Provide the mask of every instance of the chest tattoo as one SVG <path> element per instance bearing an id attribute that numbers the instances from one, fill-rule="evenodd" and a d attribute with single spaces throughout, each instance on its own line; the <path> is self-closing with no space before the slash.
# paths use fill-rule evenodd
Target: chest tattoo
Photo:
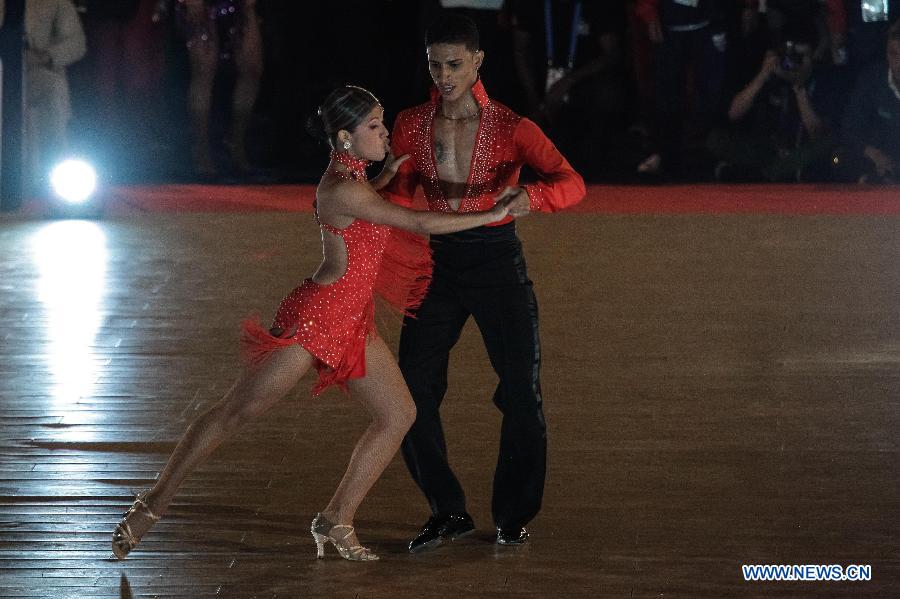
<path id="1" fill-rule="evenodd" d="M 447 161 L 448 157 L 448 152 L 444 145 L 441 141 L 436 141 L 434 150 L 435 152 L 435 159 L 438 164 L 443 164 Z"/>

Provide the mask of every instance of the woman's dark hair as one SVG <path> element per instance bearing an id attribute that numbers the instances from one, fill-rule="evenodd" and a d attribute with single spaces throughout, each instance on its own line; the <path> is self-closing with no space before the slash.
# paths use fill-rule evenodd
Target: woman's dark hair
<path id="1" fill-rule="evenodd" d="M 469 50 L 474 52 L 480 49 L 479 33 L 476 24 L 469 18 L 460 14 L 449 12 L 438 17 L 426 31 L 425 43 L 426 47 L 436 44 L 463 44 Z"/>
<path id="2" fill-rule="evenodd" d="M 369 114 L 375 106 L 381 106 L 380 101 L 370 92 L 361 87 L 350 85 L 344 85 L 334 90 L 327 96 L 315 115 L 311 116 L 307 121 L 307 129 L 310 134 L 323 141 L 327 141 L 331 147 L 335 147 L 337 133 L 342 130 L 353 131 Z"/>

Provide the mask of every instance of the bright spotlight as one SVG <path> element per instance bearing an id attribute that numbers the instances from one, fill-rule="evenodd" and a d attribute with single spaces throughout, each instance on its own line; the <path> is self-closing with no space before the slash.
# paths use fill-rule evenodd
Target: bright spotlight
<path id="1" fill-rule="evenodd" d="M 71 204 L 81 204 L 88 200 L 95 191 L 97 183 L 97 176 L 93 167 L 85 161 L 71 159 L 58 164 L 51 172 L 50 180 L 54 193 L 63 200 Z"/>

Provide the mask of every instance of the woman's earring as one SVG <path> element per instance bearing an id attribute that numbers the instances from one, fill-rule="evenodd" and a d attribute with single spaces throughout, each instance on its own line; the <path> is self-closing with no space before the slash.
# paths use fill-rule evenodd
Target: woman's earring
<path id="1" fill-rule="evenodd" d="M 349 150 L 351 146 L 351 142 L 349 141 L 345 141 L 344 140 L 343 145 L 344 150 Z"/>

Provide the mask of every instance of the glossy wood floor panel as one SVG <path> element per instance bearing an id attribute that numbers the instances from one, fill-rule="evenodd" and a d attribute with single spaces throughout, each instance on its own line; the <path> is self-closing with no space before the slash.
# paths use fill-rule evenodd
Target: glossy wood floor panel
<path id="1" fill-rule="evenodd" d="M 469 323 L 451 360 L 450 388 L 443 409 L 451 459 L 468 495 L 478 534 L 428 554 L 410 556 L 404 547 L 427 517 L 427 507 L 397 457 L 357 514 L 360 537 L 383 557 L 379 563 L 353 564 L 336 557 L 316 561 L 308 523 L 327 502 L 367 421 L 358 404 L 335 391 L 310 399 L 311 376 L 270 413 L 247 426 L 186 481 L 171 510 L 124 563 L 111 559 L 110 533 L 135 492 L 151 484 L 187 423 L 225 391 L 238 373 L 238 323 L 252 311 L 269 320 L 283 295 L 314 270 L 320 255 L 318 234 L 308 213 L 134 214 L 93 222 L 0 219 L 0 597 L 684 597 L 895 597 L 900 580 L 897 515 L 900 511 L 900 235 L 896 216 L 636 215 L 563 214 L 523 219 L 519 227 L 541 308 L 543 385 L 550 449 L 544 509 L 530 527 L 532 542 L 518 549 L 493 545 L 489 497 L 501 419 L 489 399 L 497 383 L 474 325 Z M 741 564 L 870 564 L 871 582 L 744 582 Z M 386 316 L 380 331 L 395 348 L 400 329 Z"/>

